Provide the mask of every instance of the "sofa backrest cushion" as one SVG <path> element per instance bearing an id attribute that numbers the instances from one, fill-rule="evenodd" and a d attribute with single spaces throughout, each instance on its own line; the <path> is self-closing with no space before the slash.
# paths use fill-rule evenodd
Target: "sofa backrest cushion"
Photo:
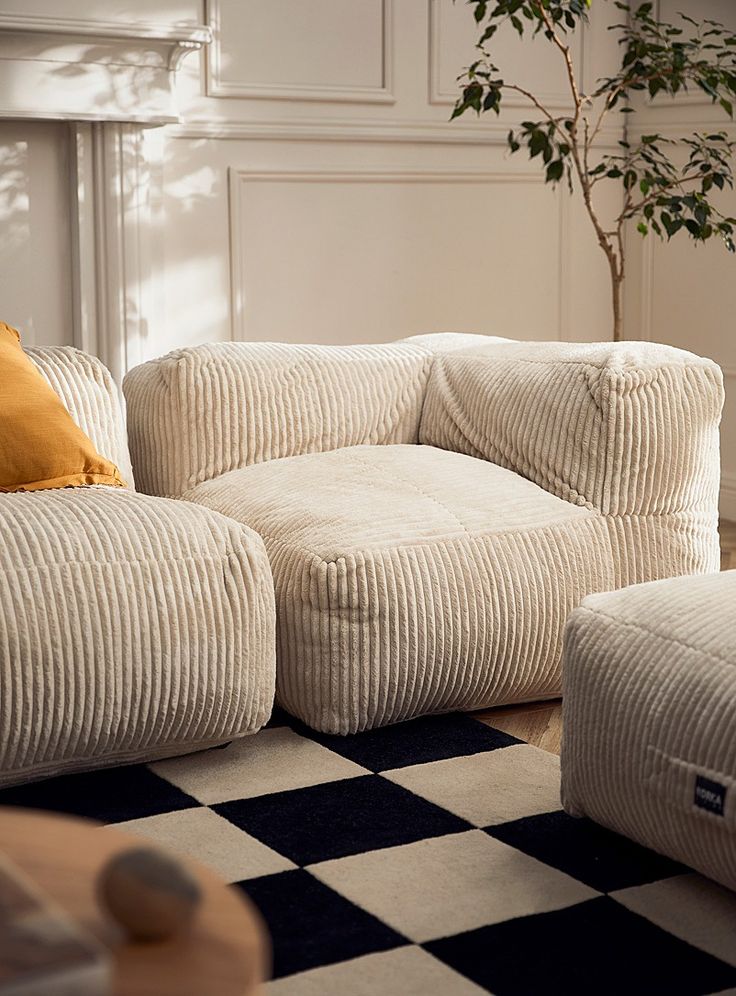
<path id="1" fill-rule="evenodd" d="M 561 498 L 616 516 L 676 513 L 698 509 L 715 512 L 719 482 L 719 425 L 723 400 L 722 372 L 713 361 L 666 345 L 643 342 L 592 343 L 520 342 L 458 352 L 437 358 L 431 373 L 419 432 L 419 442 L 480 457 L 513 470 Z"/>
<path id="2" fill-rule="evenodd" d="M 424 393 L 434 351 L 466 347 L 480 338 L 447 332 L 385 344 L 339 346 L 272 343 L 217 343 L 181 349 L 135 368 L 125 377 L 124 388 L 128 406 L 129 436 L 138 488 L 153 495 L 176 496 L 226 472 L 269 460 L 363 444 L 416 443 Z"/>
<path id="3" fill-rule="evenodd" d="M 116 465 L 127 486 L 132 490 L 134 483 L 126 431 L 121 392 L 107 369 L 100 360 L 72 347 L 54 347 L 50 348 L 30 347 L 24 350 L 63 402 L 75 422 L 90 439 L 99 453 Z"/>

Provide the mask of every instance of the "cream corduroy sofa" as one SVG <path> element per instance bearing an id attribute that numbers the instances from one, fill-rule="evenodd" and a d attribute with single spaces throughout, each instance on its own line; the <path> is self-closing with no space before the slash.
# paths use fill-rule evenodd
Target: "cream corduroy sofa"
<path id="1" fill-rule="evenodd" d="M 447 334 L 418 337 L 386 345 L 333 347 L 258 343 L 215 344 L 179 350 L 131 371 L 125 382 L 132 452 L 138 485 L 149 494 L 177 497 L 225 514 L 259 531 L 270 554 L 277 599 L 277 697 L 288 710 L 322 731 L 348 733 L 429 713 L 557 696 L 560 692 L 562 630 L 568 614 L 586 594 L 663 576 L 712 571 L 717 565 L 718 428 L 723 399 L 722 376 L 715 363 L 672 348 L 644 343 L 596 344 L 520 343 L 486 337 Z"/>
<path id="2" fill-rule="evenodd" d="M 0 495 L 0 786 L 65 772 L 183 753 L 256 731 L 271 715 L 275 679 L 275 625 L 273 587 L 267 556 L 260 538 L 246 527 L 203 508 L 144 495 L 128 489 L 98 486 Z M 119 392 L 102 363 L 72 348 L 27 350 L 29 354 L 100 452 L 116 463 L 128 484 L 133 482 Z"/>
<path id="3" fill-rule="evenodd" d="M 565 808 L 574 816 L 587 816 L 736 889 L 736 570 L 707 576 L 666 579 L 588 598 L 571 614 L 565 636 L 564 711 L 562 761 L 562 795 Z"/>

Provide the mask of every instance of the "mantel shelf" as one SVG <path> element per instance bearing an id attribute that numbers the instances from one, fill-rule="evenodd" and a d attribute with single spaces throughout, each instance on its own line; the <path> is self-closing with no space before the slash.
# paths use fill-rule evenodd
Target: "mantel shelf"
<path id="1" fill-rule="evenodd" d="M 211 30 L 205 26 L 141 24 L 1 13 L 0 18 L 0 118 L 32 118 L 132 122 L 159 125 L 178 121 L 175 94 L 175 75 L 184 56 L 211 43 Z"/>

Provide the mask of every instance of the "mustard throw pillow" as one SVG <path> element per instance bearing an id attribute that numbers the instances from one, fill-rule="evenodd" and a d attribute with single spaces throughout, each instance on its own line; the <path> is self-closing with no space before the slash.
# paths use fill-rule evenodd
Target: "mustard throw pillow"
<path id="1" fill-rule="evenodd" d="M 95 484 L 126 487 L 116 466 L 98 454 L 92 442 L 75 422 L 59 397 L 22 349 L 18 332 L 0 321 L 0 492 L 28 491 Z"/>

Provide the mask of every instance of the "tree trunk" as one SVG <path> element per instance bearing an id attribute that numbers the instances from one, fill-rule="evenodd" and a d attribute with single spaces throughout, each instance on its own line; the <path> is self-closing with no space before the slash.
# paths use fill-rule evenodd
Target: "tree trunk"
<path id="1" fill-rule="evenodd" d="M 619 272 L 615 261 L 609 260 L 611 272 L 612 298 L 613 320 L 613 342 L 623 341 L 623 277 Z"/>

